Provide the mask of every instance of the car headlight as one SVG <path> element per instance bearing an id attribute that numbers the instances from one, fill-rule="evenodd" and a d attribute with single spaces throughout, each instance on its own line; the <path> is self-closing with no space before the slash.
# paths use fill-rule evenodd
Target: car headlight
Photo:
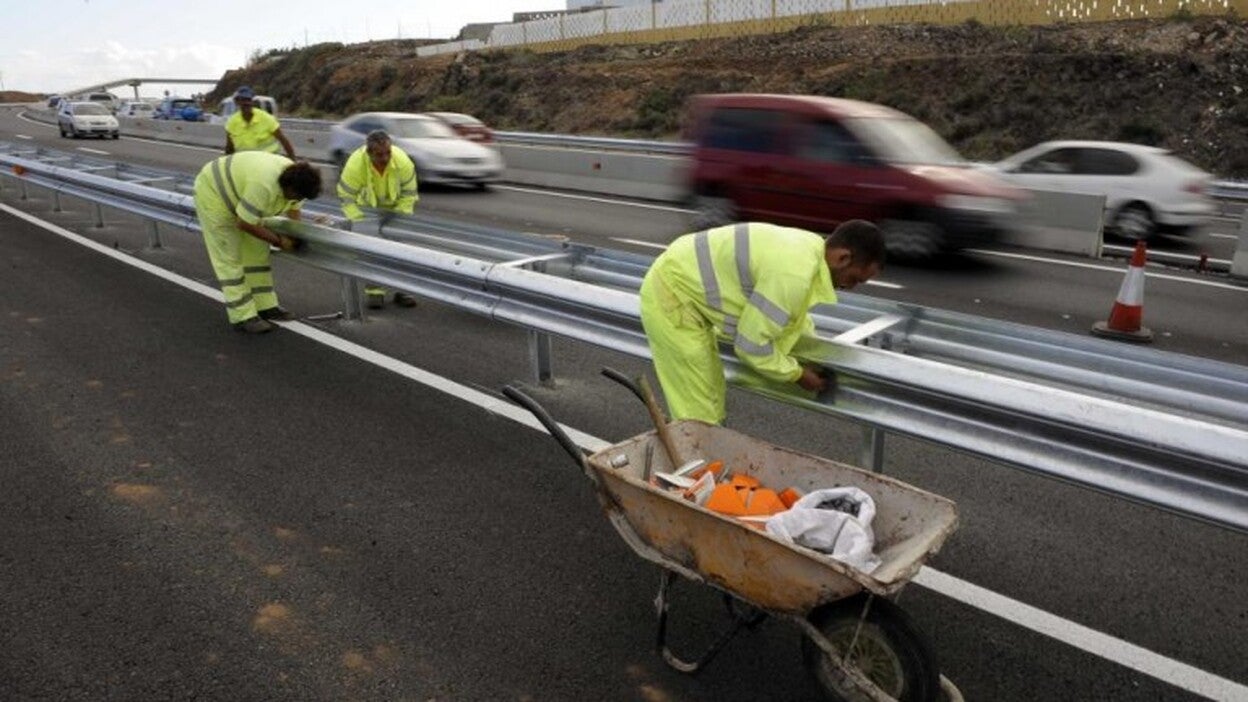
<path id="1" fill-rule="evenodd" d="M 944 207 L 950 209 L 971 212 L 995 214 L 1009 214 L 1015 212 L 1015 207 L 1011 201 L 1001 198 L 955 194 L 939 197 L 938 202 Z"/>

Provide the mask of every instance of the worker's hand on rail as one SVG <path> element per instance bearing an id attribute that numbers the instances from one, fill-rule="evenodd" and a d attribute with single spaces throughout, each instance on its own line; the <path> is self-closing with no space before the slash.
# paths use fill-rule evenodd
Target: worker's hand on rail
<path id="1" fill-rule="evenodd" d="M 278 244 L 282 251 L 288 252 L 292 252 L 300 250 L 305 246 L 305 242 L 299 239 L 292 237 L 282 234 L 284 235 L 279 235 L 279 244 Z"/>
<path id="2" fill-rule="evenodd" d="M 336 218 L 328 214 L 320 213 L 311 216 L 311 221 L 316 224 L 326 226 L 335 226 L 336 222 Z"/>
<path id="3" fill-rule="evenodd" d="M 828 388 L 828 379 L 822 370 L 811 366 L 803 366 L 802 371 L 802 375 L 798 378 L 797 382 L 799 386 L 808 391 L 816 393 L 822 392 Z"/>

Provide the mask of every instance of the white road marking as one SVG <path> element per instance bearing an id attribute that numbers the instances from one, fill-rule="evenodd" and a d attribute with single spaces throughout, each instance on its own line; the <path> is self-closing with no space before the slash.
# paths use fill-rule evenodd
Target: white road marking
<path id="1" fill-rule="evenodd" d="M 110 152 L 84 147 L 77 147 L 77 150 L 89 153 L 100 155 L 110 155 Z"/>
<path id="2" fill-rule="evenodd" d="M 1209 237 L 1227 239 L 1238 239 L 1239 235 L 1226 234 L 1214 233 L 1211 232 L 1207 234 Z"/>
<path id="3" fill-rule="evenodd" d="M 29 140 L 33 140 L 35 138 L 33 137 L 28 135 L 20 134 L 16 134 L 15 137 L 19 139 Z"/>
<path id="4" fill-rule="evenodd" d="M 914 579 L 915 583 L 967 605 L 1193 693 L 1228 702 L 1248 700 L 1248 687 L 1124 641 L 925 566 Z M 285 329 L 495 414 L 540 431 L 546 431 L 529 412 L 509 402 L 328 333 L 305 322 L 276 322 Z M 219 290 L 163 269 L 1 203 L 0 210 L 67 239 L 216 301 L 223 302 L 223 296 Z M 592 452 L 612 445 L 607 441 L 569 427 L 564 427 L 574 442 Z"/>
<path id="5" fill-rule="evenodd" d="M 999 257 L 1032 261 L 1064 266 L 1097 270 L 1111 272 L 1121 275 L 1125 274 L 1125 268 L 1053 259 L 1037 256 L 1027 255 L 980 249 L 966 249 L 967 252 Z M 1161 279 L 1206 286 L 1248 293 L 1248 287 L 1213 281 L 1208 281 L 1146 271 L 1146 279 Z"/>
<path id="6" fill-rule="evenodd" d="M 564 193 L 507 185 L 495 185 L 496 189 L 538 194 L 553 197 L 562 197 L 572 199 L 616 205 L 641 208 L 685 214 L 693 214 L 697 211 L 682 208 L 597 197 L 593 196 Z"/>
<path id="7" fill-rule="evenodd" d="M 660 250 L 666 250 L 668 246 L 646 241 L 625 238 L 611 237 L 611 240 L 643 247 L 652 248 Z M 865 284 L 872 285 L 889 289 L 904 289 L 904 285 L 875 280 L 870 280 Z"/>

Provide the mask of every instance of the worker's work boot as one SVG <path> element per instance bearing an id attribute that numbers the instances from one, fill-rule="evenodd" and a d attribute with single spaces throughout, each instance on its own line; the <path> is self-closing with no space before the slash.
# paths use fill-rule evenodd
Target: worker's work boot
<path id="1" fill-rule="evenodd" d="M 402 292 L 396 292 L 394 295 L 394 303 L 399 306 L 404 307 L 414 307 L 417 305 L 417 301 L 412 295 Z"/>
<path id="2" fill-rule="evenodd" d="M 234 330 L 250 334 L 260 334 L 272 331 L 275 327 L 269 322 L 257 316 L 233 324 Z"/>
<path id="3" fill-rule="evenodd" d="M 293 320 L 297 317 L 293 313 L 279 306 L 258 311 L 259 315 L 262 319 L 266 320 L 287 321 Z"/>
<path id="4" fill-rule="evenodd" d="M 372 291 L 366 293 L 366 297 L 367 307 L 371 309 L 380 309 L 383 307 L 385 300 L 385 292 L 370 292 Z"/>

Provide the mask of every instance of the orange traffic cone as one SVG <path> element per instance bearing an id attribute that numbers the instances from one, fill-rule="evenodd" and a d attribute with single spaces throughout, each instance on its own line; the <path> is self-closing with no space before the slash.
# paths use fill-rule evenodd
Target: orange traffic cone
<path id="1" fill-rule="evenodd" d="M 1145 278 L 1144 268 L 1147 256 L 1146 247 L 1144 240 L 1138 240 L 1126 276 L 1121 286 L 1107 322 L 1097 322 L 1092 328 L 1092 333 L 1099 336 L 1138 343 L 1152 342 L 1153 337 L 1152 331 L 1142 325 L 1142 319 Z"/>

